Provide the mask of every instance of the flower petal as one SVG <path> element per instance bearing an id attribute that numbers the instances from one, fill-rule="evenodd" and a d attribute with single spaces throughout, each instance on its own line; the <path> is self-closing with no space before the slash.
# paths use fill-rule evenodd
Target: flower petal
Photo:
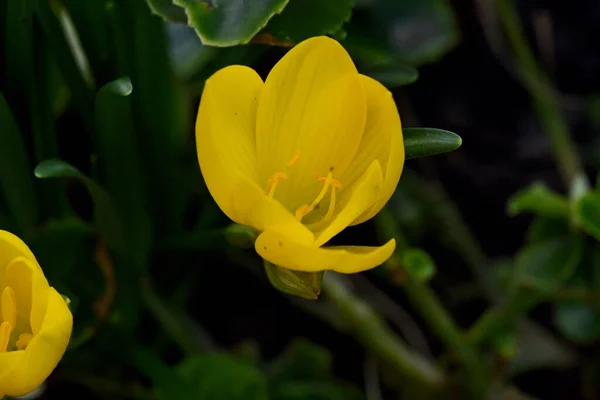
<path id="1" fill-rule="evenodd" d="M 405 157 L 401 123 L 396 106 L 391 93 L 381 84 L 374 79 L 361 75 L 360 77 L 362 81 L 367 103 L 367 118 L 365 128 L 360 145 L 352 164 L 352 168 L 341 178 L 345 184 L 350 184 L 358 179 L 373 159 L 378 159 L 382 167 L 384 180 L 383 189 L 377 202 L 373 207 L 366 211 L 350 225 L 354 225 L 364 222 L 376 215 L 389 200 L 396 188 L 404 165 Z"/>
<path id="2" fill-rule="evenodd" d="M 37 264 L 24 257 L 16 257 L 8 266 L 3 280 L 0 286 L 0 293 L 5 287 L 10 286 L 14 291 L 16 298 L 17 314 L 20 319 L 25 320 L 28 325 L 30 325 L 34 335 L 39 331 L 46 311 L 48 296 L 49 285 L 45 277 Z"/>
<path id="3" fill-rule="evenodd" d="M 342 273 L 356 273 L 376 267 L 382 264 L 391 256 L 395 249 L 395 239 L 391 239 L 384 245 L 379 247 L 357 246 L 339 246 L 323 248 L 308 244 L 301 244 L 288 235 L 274 230 L 262 232 L 256 240 L 255 248 L 259 255 L 268 261 L 276 265 L 293 270 L 311 272 L 330 270 Z"/>
<path id="4" fill-rule="evenodd" d="M 302 243 L 314 243 L 314 237 L 311 231 L 301 223 L 280 203 L 276 200 L 268 196 L 254 183 L 244 176 L 240 176 L 237 181 L 236 186 L 236 197 L 235 201 L 236 207 L 236 214 L 239 215 L 244 225 L 251 226 L 259 231 L 270 229 L 284 230 L 298 241 Z"/>
<path id="5" fill-rule="evenodd" d="M 381 193 L 383 185 L 383 178 L 381 168 L 378 161 L 374 160 L 365 172 L 359 181 L 354 184 L 349 194 L 341 198 L 340 205 L 332 220 L 321 229 L 315 232 L 315 244 L 320 247 L 348 226 L 357 218 L 376 203 Z M 314 231 L 314 227 L 308 226 Z"/>
<path id="6" fill-rule="evenodd" d="M 73 320 L 72 315 L 66 303 L 62 297 L 54 288 L 49 288 L 48 307 L 40 332 L 35 335 L 25 350 L 0 353 L 0 391 L 10 396 L 21 396 L 31 392 L 41 384 L 51 373 L 56 367 L 65 352 L 71 335 Z"/>
<path id="7" fill-rule="evenodd" d="M 33 261 L 38 268 L 40 268 L 34 255 L 25 243 L 15 235 L 7 231 L 0 230 L 0 280 L 5 275 L 5 269 L 14 258 L 21 256 Z"/>
<path id="8" fill-rule="evenodd" d="M 280 172 L 299 150 L 296 145 L 297 138 L 305 132 L 310 121 L 308 117 L 309 106 L 314 106 L 320 94 L 330 83 L 348 74 L 357 74 L 357 70 L 345 49 L 333 39 L 322 36 L 308 39 L 295 46 L 276 64 L 267 77 L 258 108 L 257 123 L 257 151 L 261 180 L 266 181 L 274 172 Z"/>
<path id="9" fill-rule="evenodd" d="M 196 140 L 198 159 L 203 176 L 210 193 L 224 213 L 231 219 L 238 222 L 237 217 L 233 211 L 232 192 L 237 177 L 240 173 L 252 180 L 257 180 L 257 169 L 255 143 L 256 111 L 263 84 L 262 80 L 254 70 L 244 66 L 234 65 L 219 70 L 206 81 L 201 100 L 196 123 Z"/>
<path id="10" fill-rule="evenodd" d="M 287 170 L 290 179 L 281 184 L 277 189 L 277 197 L 289 208 L 293 210 L 314 200 L 322 189 L 323 183 L 318 181 L 318 177 L 326 177 L 330 171 L 334 179 L 342 175 L 351 163 L 359 146 L 364 128 L 366 117 L 366 105 L 361 82 L 358 74 L 350 74 L 336 80 L 327 86 L 313 102 L 307 106 L 305 124 L 300 129 L 300 134 L 294 146 L 300 158 L 295 165 Z"/>

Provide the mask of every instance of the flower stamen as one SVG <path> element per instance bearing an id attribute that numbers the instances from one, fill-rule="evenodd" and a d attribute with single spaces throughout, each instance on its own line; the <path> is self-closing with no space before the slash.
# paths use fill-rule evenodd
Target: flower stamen
<path id="1" fill-rule="evenodd" d="M 288 175 L 284 173 L 278 172 L 277 172 L 272 175 L 272 177 L 268 179 L 268 185 L 266 190 L 268 193 L 268 197 L 273 197 L 276 188 L 280 181 L 287 179 L 288 179 Z"/>
<path id="2" fill-rule="evenodd" d="M 332 184 L 332 188 L 328 210 L 326 214 L 323 218 L 323 221 L 327 221 L 331 219 L 333 215 L 335 207 L 336 197 L 336 188 L 341 188 L 341 183 L 339 186 L 333 185 Z"/>
<path id="3" fill-rule="evenodd" d="M 337 180 L 333 179 L 331 170 L 326 177 L 319 177 L 316 179 L 324 184 L 320 192 L 315 199 L 310 205 L 306 204 L 299 207 L 296 211 L 295 216 L 298 221 L 302 221 L 302 218 L 314 210 L 317 205 L 322 201 L 331 185 L 332 191 L 332 195 L 328 211 L 325 217 L 329 215 L 329 219 L 333 213 L 333 209 L 335 205 L 335 188 L 342 188 L 341 183 Z"/>

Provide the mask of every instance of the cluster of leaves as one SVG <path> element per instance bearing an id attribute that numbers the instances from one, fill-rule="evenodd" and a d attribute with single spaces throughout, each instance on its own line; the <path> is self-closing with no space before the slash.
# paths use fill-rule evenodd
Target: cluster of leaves
<path id="1" fill-rule="evenodd" d="M 523 307 L 533 307 L 543 301 L 551 301 L 555 306 L 554 323 L 564 336 L 576 343 L 590 343 L 600 338 L 600 298 L 598 294 L 600 287 L 600 219 L 600 187 L 590 188 L 583 178 L 575 182 L 568 198 L 553 191 L 541 183 L 536 183 L 514 195 L 508 205 L 509 213 L 514 215 L 527 212 L 536 216 L 527 235 L 526 244 L 515 258 L 518 275 L 512 284 L 516 286 L 512 293 L 528 293 L 529 301 Z"/>
<path id="2" fill-rule="evenodd" d="M 70 299 L 76 322 L 70 349 L 62 363 L 62 376 L 113 398 L 129 391 L 143 396 L 146 392 L 135 383 L 130 389 L 131 366 L 153 381 L 157 396 L 212 398 L 210 393 L 232 390 L 228 398 L 315 399 L 360 399 L 360 392 L 336 383 L 330 375 L 330 356 L 326 351 L 302 342 L 293 344 L 287 352 L 268 365 L 223 352 L 210 352 L 196 340 L 204 335 L 202 327 L 181 311 L 186 299 L 185 282 L 174 290 L 172 302 L 161 300 L 170 290 L 153 288 L 152 264 L 161 250 L 169 247 L 218 250 L 228 244 L 223 240 L 215 240 L 214 231 L 226 223 L 203 188 L 195 158 L 193 140 L 193 107 L 206 77 L 227 64 L 252 64 L 273 46 L 289 46 L 309 36 L 328 34 L 339 38 L 356 59 L 361 70 L 393 88 L 416 81 L 418 65 L 435 60 L 459 40 L 452 13 L 443 0 L 413 1 L 379 1 L 372 5 L 353 5 L 351 0 L 321 1 L 289 0 L 238 1 L 136 0 L 12 0 L 0 2 L 0 52 L 0 228 L 16 233 L 30 245 L 52 284 Z M 443 130 L 406 131 L 407 158 L 451 150 L 461 145 L 458 137 Z M 177 368 L 172 369 L 164 359 L 166 343 L 178 345 L 184 356 Z M 152 351 L 142 343 L 154 334 L 159 342 Z M 149 332 L 143 321 L 150 314 L 157 327 Z M 190 208 L 198 218 L 189 223 Z"/>

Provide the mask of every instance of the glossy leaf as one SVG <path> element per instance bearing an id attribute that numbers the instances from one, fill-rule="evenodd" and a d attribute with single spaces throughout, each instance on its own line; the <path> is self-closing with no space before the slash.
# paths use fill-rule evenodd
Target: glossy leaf
<path id="1" fill-rule="evenodd" d="M 275 288 L 287 294 L 311 300 L 317 299 L 320 294 L 323 275 L 323 271 L 317 272 L 312 272 L 294 271 L 276 266 L 264 260 L 265 271 L 270 282 Z"/>
<path id="2" fill-rule="evenodd" d="M 189 24 L 194 27 L 203 44 L 218 47 L 225 47 L 248 43 L 267 23 L 276 13 L 280 13 L 287 5 L 289 0 L 256 0 L 251 2 L 235 0 L 217 0 L 210 2 L 203 0 L 173 0 L 174 4 L 184 8 L 188 17 Z"/>
<path id="3" fill-rule="evenodd" d="M 590 192 L 580 198 L 576 206 L 577 218 L 579 222 L 587 232 L 593 236 L 598 240 L 600 240 L 600 194 L 592 192 Z"/>
<path id="4" fill-rule="evenodd" d="M 570 340 L 582 343 L 590 343 L 600 339 L 600 311 L 587 304 L 578 302 L 570 302 L 566 303 L 561 303 L 556 305 L 555 315 L 554 320 L 555 324 L 562 334 Z"/>
<path id="5" fill-rule="evenodd" d="M 113 201 L 105 190 L 101 186 L 74 167 L 62 160 L 54 159 L 41 162 L 35 169 L 35 176 L 41 179 L 54 178 L 74 178 L 83 183 L 89 192 L 94 203 L 94 220 L 99 230 L 103 237 L 110 246 L 119 250 L 124 250 L 124 241 L 122 225 L 117 212 Z"/>
<path id="6" fill-rule="evenodd" d="M 173 4 L 173 0 L 146 0 L 151 11 L 155 14 L 159 16 L 168 21 L 177 22 L 187 22 L 187 16 L 184 9 L 177 5 Z"/>
<path id="7" fill-rule="evenodd" d="M 525 248 L 518 255 L 516 261 L 516 270 L 518 282 L 526 284 L 531 281 L 538 291 L 548 294 L 554 290 L 562 283 L 571 277 L 582 259 L 584 247 L 584 238 L 580 235 L 576 235 L 572 234 L 541 242 Z"/>
<path id="8" fill-rule="evenodd" d="M 376 65 L 364 69 L 360 72 L 378 81 L 388 88 L 391 88 L 403 86 L 413 83 L 418 79 L 419 75 L 418 71 L 409 65 L 397 63 L 392 63 L 388 64 Z"/>
<path id="9" fill-rule="evenodd" d="M 435 275 L 436 269 L 435 263 L 431 257 L 424 250 L 416 248 L 410 248 L 402 251 L 401 253 L 402 263 L 411 277 L 420 282 L 427 282 Z"/>
<path id="10" fill-rule="evenodd" d="M 22 234 L 32 228 L 38 217 L 37 199 L 33 177 L 31 173 L 32 169 L 23 138 L 12 112 L 2 93 L 0 91 L 0 119 L 1 123 L 0 132 L 0 196 L 6 205 L 8 213 Z"/>
<path id="11" fill-rule="evenodd" d="M 258 368 L 247 362 L 224 354 L 216 354 L 200 356 L 188 357 L 177 367 L 177 371 L 184 385 L 178 391 L 179 396 L 175 393 L 165 393 L 165 399 L 180 398 L 213 399 L 244 400 L 268 400 L 267 380 Z"/>
<path id="12" fill-rule="evenodd" d="M 407 159 L 428 156 L 453 151 L 457 149 L 462 145 L 462 141 L 461 137 L 454 133 L 446 130 L 431 128 L 403 128 L 403 134 L 406 158 Z"/>
<path id="13" fill-rule="evenodd" d="M 350 19 L 352 8 L 352 0 L 330 0 L 326 1 L 318 0 L 289 0 L 289 2 L 283 11 L 279 14 L 272 17 L 265 28 L 255 39 L 259 39 L 264 42 L 270 40 L 273 45 L 282 44 L 289 45 L 296 44 L 303 40 L 316 36 L 331 34 L 339 31 L 344 23 Z"/>
<path id="14" fill-rule="evenodd" d="M 567 199 L 551 190 L 544 184 L 540 182 L 536 182 L 530 186 L 521 190 L 512 196 L 508 201 L 508 213 L 514 216 L 526 212 L 531 212 L 537 215 L 555 218 L 563 218 L 567 219 L 569 216 L 569 203 Z"/>

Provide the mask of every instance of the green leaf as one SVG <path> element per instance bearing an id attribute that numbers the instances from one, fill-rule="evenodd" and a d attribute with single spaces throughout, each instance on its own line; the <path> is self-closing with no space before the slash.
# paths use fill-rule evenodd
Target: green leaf
<path id="1" fill-rule="evenodd" d="M 427 282 L 435 275 L 436 269 L 435 263 L 428 253 L 421 249 L 417 248 L 410 248 L 402 251 L 401 254 L 402 263 L 411 277 L 420 282 Z"/>
<path id="2" fill-rule="evenodd" d="M 53 81 L 48 79 L 47 66 L 57 63 L 54 55 L 49 49 L 48 38 L 41 30 L 33 14 L 34 1 L 17 0 L 5 2 L 5 18 L 1 25 L 5 33 L 3 46 L 4 52 L 0 57 L 3 61 L 3 68 L 0 72 L 5 75 L 6 89 L 4 94 L 10 103 L 16 120 L 20 122 L 24 137 L 33 142 L 32 164 L 58 155 L 57 137 L 55 127 L 54 105 L 57 97 L 52 92 Z M 53 217 L 61 217 L 71 214 L 63 182 L 38 182 L 38 203 L 41 215 Z"/>
<path id="3" fill-rule="evenodd" d="M 111 196 L 122 220 L 130 248 L 130 253 L 135 255 L 137 265 L 145 265 L 152 236 L 152 222 L 146 207 L 147 189 L 145 185 L 145 177 L 142 171 L 142 162 L 139 155 L 131 112 L 130 96 L 133 90 L 132 83 L 128 77 L 122 77 L 107 84 L 98 91 L 95 102 L 95 129 L 92 135 L 92 139 L 97 157 L 97 163 L 104 185 Z"/>
<path id="4" fill-rule="evenodd" d="M 164 22 L 150 13 L 144 0 L 133 0 L 122 2 L 113 2 L 109 11 L 112 15 L 113 29 L 122 34 L 114 38 L 114 46 L 120 51 L 118 63 L 120 73 L 130 77 L 134 89 L 131 95 L 132 119 L 136 133 L 135 150 L 141 159 L 144 176 L 143 181 L 149 185 L 145 198 L 149 214 L 161 217 L 153 219 L 158 235 L 168 235 L 180 230 L 183 218 L 183 213 L 188 200 L 189 192 L 183 183 L 181 159 L 180 155 L 186 138 L 184 134 L 192 122 L 181 118 L 181 113 L 183 97 L 178 90 L 168 54 L 168 44 Z"/>
<path id="5" fill-rule="evenodd" d="M 403 128 L 403 134 L 406 159 L 421 157 L 443 153 L 453 151 L 457 149 L 462 145 L 462 141 L 461 137 L 454 133 L 446 130 L 431 128 Z"/>
<path id="6" fill-rule="evenodd" d="M 536 217 L 530 226 L 527 232 L 526 241 L 529 244 L 533 244 L 566 235 L 570 231 L 569 225 L 567 220 L 563 218 L 555 218 L 543 217 Z"/>
<path id="7" fill-rule="evenodd" d="M 568 218 L 570 213 L 568 200 L 562 196 L 549 189 L 544 183 L 536 182 L 530 186 L 521 190 L 509 198 L 508 203 L 508 213 L 512 216 L 520 214 L 524 212 L 531 212 L 537 215 L 555 218 Z"/>
<path id="8" fill-rule="evenodd" d="M 305 380 L 324 379 L 329 377 L 332 364 L 332 356 L 326 348 L 317 345 L 304 338 L 297 338 L 290 343 L 283 353 L 278 356 L 269 366 L 268 370 L 269 374 L 269 380 L 274 381 L 297 380 Z"/>
<path id="9" fill-rule="evenodd" d="M 56 159 L 42 161 L 34 170 L 35 176 L 41 179 L 54 178 L 75 178 L 85 185 L 89 192 L 94 203 L 94 220 L 102 236 L 112 248 L 122 251 L 126 250 L 125 240 L 121 223 L 113 201 L 104 188 L 72 166 L 64 161 Z"/>
<path id="10" fill-rule="evenodd" d="M 151 11 L 155 14 L 161 17 L 167 21 L 187 23 L 187 16 L 183 8 L 174 4 L 172 0 L 146 0 Z"/>
<path id="11" fill-rule="evenodd" d="M 586 231 L 600 241 L 600 194 L 590 192 L 581 197 L 576 204 L 577 219 Z"/>
<path id="12" fill-rule="evenodd" d="M 316 0 L 289 0 L 288 4 L 282 12 L 278 15 L 273 16 L 265 28 L 260 34 L 274 37 L 279 42 L 288 42 L 295 44 L 311 37 L 336 33 L 340 30 L 343 24 L 350 19 L 352 8 L 352 0 L 330 0 L 326 1 Z"/>
<path id="13" fill-rule="evenodd" d="M 323 271 L 317 272 L 312 272 L 294 271 L 284 268 L 279 267 L 264 260 L 265 271 L 270 282 L 274 287 L 284 293 L 310 300 L 316 300 L 320 294 L 323 275 Z"/>
<path id="14" fill-rule="evenodd" d="M 459 42 L 458 26 L 451 7 L 446 0 L 399 1 L 395 0 L 377 0 L 365 8 L 355 7 L 354 15 L 353 22 L 347 28 L 347 35 L 343 42 L 350 52 L 369 62 L 389 62 L 393 60 L 401 61 L 416 66 L 437 61 Z"/>
<path id="15" fill-rule="evenodd" d="M 235 0 L 216 0 L 209 2 L 205 0 L 173 0 L 173 3 L 185 9 L 190 23 L 195 29 L 204 45 L 220 47 L 225 47 L 248 43 L 275 14 L 282 12 L 289 0 L 256 0 L 251 2 Z"/>
<path id="16" fill-rule="evenodd" d="M 411 66 L 399 63 L 390 63 L 388 64 L 374 65 L 364 69 L 360 72 L 378 81 L 388 88 L 391 88 L 403 86 L 413 83 L 418 79 L 419 75 L 418 71 Z"/>
<path id="17" fill-rule="evenodd" d="M 77 32 L 74 28 L 72 21 L 67 9 L 59 1 L 33 0 L 35 15 L 40 22 L 63 76 L 75 100 L 74 106 L 79 109 L 89 130 L 92 122 L 91 106 L 93 99 L 93 93 L 94 79 L 91 73 L 88 61 L 80 42 Z"/>
<path id="18" fill-rule="evenodd" d="M 585 303 L 572 302 L 556 304 L 554 323 L 563 335 L 572 341 L 582 343 L 590 343 L 600 339 L 600 311 Z"/>
<path id="19" fill-rule="evenodd" d="M 549 294 L 553 291 L 562 283 L 569 279 L 574 273 L 582 258 L 584 249 L 584 238 L 580 235 L 571 234 L 532 245 L 520 251 L 516 260 L 516 270 L 518 282 L 530 287 L 530 282 L 539 291 L 545 294 Z"/>
<path id="20" fill-rule="evenodd" d="M 187 358 L 177 367 L 177 371 L 183 382 L 183 385 L 178 393 L 165 393 L 165 399 L 180 398 L 240 400 L 268 400 L 268 396 L 266 379 L 259 369 L 247 362 L 224 354 L 216 354 L 204 356 L 196 356 Z"/>
<path id="21" fill-rule="evenodd" d="M 4 200 L 8 213 L 18 228 L 19 233 L 23 234 L 32 228 L 38 217 L 37 198 L 29 159 L 23 138 L 12 112 L 2 93 L 0 91 L 0 120 L 2 124 L 0 131 L 0 195 Z"/>

